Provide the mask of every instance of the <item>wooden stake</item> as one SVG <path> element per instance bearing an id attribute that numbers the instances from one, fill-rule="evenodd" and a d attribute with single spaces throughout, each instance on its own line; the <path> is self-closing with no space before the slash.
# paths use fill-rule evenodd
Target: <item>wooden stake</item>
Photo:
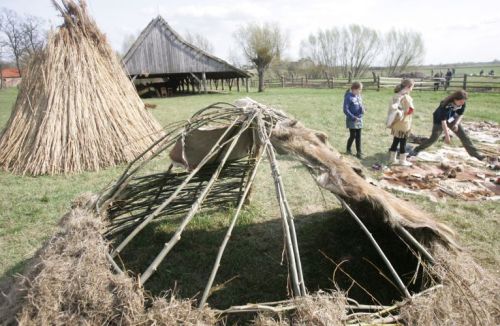
<path id="1" fill-rule="evenodd" d="M 404 238 L 412 243 L 417 249 L 430 263 L 434 264 L 435 261 L 431 254 L 427 251 L 425 247 L 416 240 L 410 232 L 400 225 L 399 226 L 398 224 L 397 229 Z"/>
<path id="2" fill-rule="evenodd" d="M 396 281 L 398 286 L 407 299 L 411 297 L 411 296 L 408 290 L 405 286 L 401 279 L 388 259 L 370 232 L 359 218 L 346 202 L 339 196 L 335 195 L 342 205 L 349 213 L 355 220 L 360 226 L 374 246 L 388 268 L 390 272 Z"/>
<path id="3" fill-rule="evenodd" d="M 249 192 L 251 188 L 254 179 L 256 175 L 260 164 L 263 157 L 263 152 L 261 152 L 254 166 L 250 177 L 247 182 L 246 186 L 238 204 L 235 214 L 234 214 L 229 227 L 227 231 L 224 239 L 220 247 L 210 276 L 206 286 L 201 300 L 199 304 L 199 309 L 203 308 L 209 295 L 210 295 L 210 291 L 220 264 L 221 259 L 230 238 L 238 217 L 242 207 Z M 266 144 L 264 147 L 268 146 Z"/>
<path id="4" fill-rule="evenodd" d="M 214 155 L 218 153 L 219 149 L 221 148 L 220 143 L 229 132 L 239 119 L 237 117 L 230 126 L 226 130 L 214 145 L 207 155 L 205 157 L 183 182 L 180 186 L 178 186 L 174 193 L 152 212 L 140 225 L 135 228 L 111 254 L 113 258 L 114 257 L 123 250 L 128 243 L 146 226 L 168 205 L 177 197 L 179 193 L 188 183 L 191 179 Z"/>
<path id="5" fill-rule="evenodd" d="M 144 284 L 151 275 L 157 268 L 164 258 L 180 239 L 182 233 L 187 225 L 199 209 L 205 198 L 219 175 L 233 149 L 236 145 L 238 140 L 241 135 L 250 125 L 256 116 L 254 115 L 248 118 L 242 126 L 229 147 L 226 152 L 217 169 L 210 180 L 196 200 L 187 215 L 182 222 L 169 242 L 165 243 L 164 247 L 144 273 L 140 278 L 140 284 Z"/>
<path id="6" fill-rule="evenodd" d="M 270 143 L 266 150 L 270 165 L 275 185 L 275 189 L 283 224 L 285 239 L 287 246 L 287 253 L 289 262 L 289 266 L 291 271 L 292 277 L 292 284 L 293 288 L 294 296 L 301 295 L 299 278 L 297 270 L 297 265 L 295 256 L 295 252 L 293 248 L 288 220 L 287 213 L 284 203 L 283 198 L 279 184 L 280 180 L 280 175 L 273 149 Z"/>

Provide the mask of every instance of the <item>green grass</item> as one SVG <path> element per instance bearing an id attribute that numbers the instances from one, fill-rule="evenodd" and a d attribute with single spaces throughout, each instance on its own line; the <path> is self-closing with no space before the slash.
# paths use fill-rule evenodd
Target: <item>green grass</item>
<path id="1" fill-rule="evenodd" d="M 83 191 L 97 192 L 115 179 L 124 170 L 123 166 L 92 173 L 64 176 L 23 177 L 0 171 L 0 279 L 21 271 L 24 263 L 56 230 L 59 219 L 70 208 L 70 201 Z M 235 278 L 214 294 L 211 302 L 223 306 L 264 299 L 273 300 L 285 297 L 286 271 L 281 264 L 281 234 L 274 194 L 274 186 L 270 181 L 269 167 L 265 162 L 257 177 L 251 205 L 246 208 L 230 242 L 216 284 Z M 356 241 L 356 226 L 350 227 L 329 194 L 325 194 L 327 204 L 301 164 L 285 156 L 280 162 L 289 199 L 298 221 L 298 230 L 305 261 L 305 273 L 312 290 L 331 286 L 333 265 L 317 252 L 319 248 L 336 260 L 350 259 L 353 272 L 362 262 L 354 261 L 364 249 Z M 344 152 L 347 135 L 342 107 L 343 90 L 285 89 L 276 88 L 263 92 L 213 94 L 144 100 L 158 105 L 152 112 L 162 125 L 182 119 L 186 119 L 197 110 L 217 101 L 231 102 L 246 95 L 258 101 L 285 110 L 311 128 L 325 131 L 334 147 Z M 191 297 L 202 291 L 218 248 L 230 219 L 232 207 L 220 211 L 201 214 L 191 223 L 179 244 L 147 285 L 154 294 L 174 285 L 181 295 Z M 435 218 L 452 226 L 459 233 L 459 241 L 487 268 L 499 274 L 500 257 L 498 204 L 493 202 L 467 202 L 451 199 L 444 203 L 434 203 L 425 198 L 398 194 L 433 214 Z M 387 104 L 392 95 L 390 91 L 366 91 L 363 95 L 367 111 L 363 133 L 363 146 L 366 158 L 362 163 L 367 167 L 384 159 L 391 140 L 390 134 L 384 125 Z M 123 256 L 133 271 L 140 272 L 175 231 L 176 224 L 171 221 L 152 225 L 127 248 Z M 446 93 L 442 92 L 413 92 L 415 106 L 414 133 L 425 135 L 430 133 L 432 112 Z M 471 94 L 465 120 L 488 120 L 500 123 L 499 107 L 500 94 Z M 6 124 L 17 93 L 14 89 L 0 90 L 0 129 Z M 343 245 L 346 249 L 336 253 Z"/>

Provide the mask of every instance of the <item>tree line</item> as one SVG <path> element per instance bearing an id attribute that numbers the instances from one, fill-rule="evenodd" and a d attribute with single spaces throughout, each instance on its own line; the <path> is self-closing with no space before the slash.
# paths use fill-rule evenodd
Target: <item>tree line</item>
<path id="1" fill-rule="evenodd" d="M 312 78 L 347 77 L 357 78 L 363 76 L 375 65 L 383 66 L 389 76 L 405 71 L 408 67 L 422 63 L 425 49 L 421 34 L 413 31 L 392 29 L 384 34 L 370 27 L 354 24 L 343 27 L 333 27 L 329 29 L 319 30 L 300 42 L 300 59 L 296 61 L 283 60 L 283 54 L 289 44 L 289 37 L 278 24 L 272 23 L 257 24 L 251 23 L 238 28 L 233 34 L 234 40 L 249 64 L 256 68 L 259 80 L 259 92 L 264 88 L 264 74 L 272 67 L 275 72 L 301 73 Z M 3 7 L 0 12 L 0 70 L 4 62 L 12 62 L 20 71 L 32 55 L 42 48 L 47 36 L 44 20 L 30 15 L 22 15 Z M 214 47 L 203 34 L 187 32 L 185 40 L 208 52 L 213 52 Z M 128 49 L 135 39 L 132 35 L 125 38 L 123 53 Z"/>
<path id="2" fill-rule="evenodd" d="M 417 65 L 422 62 L 425 52 L 424 43 L 421 34 L 414 31 L 393 29 L 386 33 L 382 33 L 374 29 L 365 26 L 354 24 L 344 27 L 335 27 L 310 34 L 308 38 L 301 42 L 300 53 L 300 60 L 293 62 L 281 60 L 281 55 L 287 46 L 287 35 L 275 24 L 251 24 L 239 28 L 234 37 L 239 44 L 247 60 L 254 65 L 257 70 L 259 79 L 259 91 L 263 91 L 263 80 L 264 72 L 273 65 L 279 74 L 284 70 L 290 73 L 300 72 L 313 78 L 330 77 L 348 77 L 357 78 L 362 76 L 366 73 L 376 64 L 383 67 L 389 76 L 403 72 L 410 66 Z"/>

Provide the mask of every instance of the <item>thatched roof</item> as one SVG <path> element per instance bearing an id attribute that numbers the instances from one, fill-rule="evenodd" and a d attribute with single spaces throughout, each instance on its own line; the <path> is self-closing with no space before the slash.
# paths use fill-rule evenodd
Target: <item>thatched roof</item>
<path id="1" fill-rule="evenodd" d="M 144 75 L 153 77 L 157 76 L 178 75 L 176 76 L 187 75 L 206 72 L 207 78 L 244 78 L 249 76 L 246 72 L 235 67 L 223 60 L 202 50 L 195 46 L 185 41 L 178 33 L 174 31 L 162 17 L 158 16 L 149 23 L 125 55 L 123 61 L 127 70 L 130 75 Z"/>
<path id="2" fill-rule="evenodd" d="M 36 175 L 80 172 L 86 170 L 95 170 L 133 160 L 137 155 L 147 149 L 162 134 L 161 127 L 145 109 L 132 84 L 127 77 L 118 59 L 93 20 L 89 17 L 84 0 L 77 3 L 72 0 L 64 0 L 61 6 L 54 1 L 64 20 L 64 24 L 50 35 L 46 45 L 39 55 L 32 60 L 23 75 L 23 79 L 15 105 L 6 127 L 0 135 L 0 167 L 16 173 Z"/>

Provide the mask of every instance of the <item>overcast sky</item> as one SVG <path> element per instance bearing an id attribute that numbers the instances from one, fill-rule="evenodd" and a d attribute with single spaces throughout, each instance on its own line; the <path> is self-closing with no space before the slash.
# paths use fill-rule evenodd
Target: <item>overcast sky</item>
<path id="1" fill-rule="evenodd" d="M 113 48 L 121 52 L 125 36 L 132 34 L 137 34 L 158 14 L 162 15 L 173 28 L 183 36 L 187 31 L 204 35 L 214 47 L 216 56 L 228 59 L 230 51 L 236 51 L 237 47 L 232 35 L 237 28 L 249 22 L 277 22 L 289 35 L 290 44 L 286 54 L 290 59 L 297 59 L 299 55 L 300 42 L 319 29 L 323 29 L 355 23 L 364 25 L 384 32 L 394 27 L 398 29 L 411 29 L 422 33 L 426 48 L 424 63 L 431 64 L 477 61 L 490 61 L 500 58 L 500 0 L 479 0 L 473 1 L 453 0 L 416 0 L 412 1 L 374 0 L 329 1 L 325 0 L 212 0 L 208 1 L 192 0 L 142 0 L 138 1 L 118 0 L 87 0 L 92 15 L 101 29 L 107 36 Z M 30 14 L 44 18 L 54 27 L 62 22 L 49 0 L 0 0 L 0 7 L 6 7 L 22 14 Z"/>

